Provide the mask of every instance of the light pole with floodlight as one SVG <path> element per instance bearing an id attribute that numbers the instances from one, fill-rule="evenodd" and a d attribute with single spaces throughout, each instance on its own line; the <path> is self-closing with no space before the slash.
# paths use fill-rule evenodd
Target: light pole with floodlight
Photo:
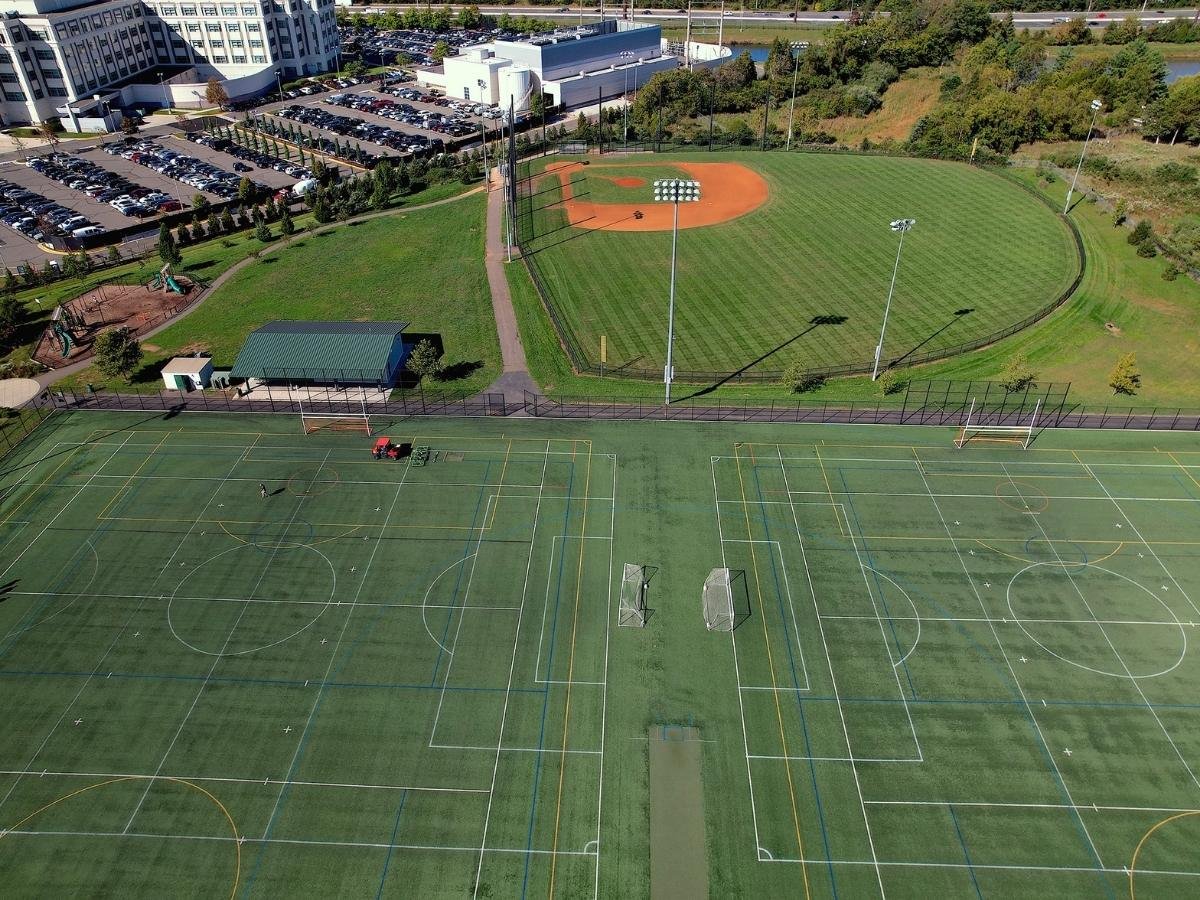
<path id="1" fill-rule="evenodd" d="M 797 51 L 805 49 L 809 46 L 807 42 L 796 41 L 790 44 L 790 52 L 793 64 L 794 72 L 793 85 L 788 124 L 788 131 L 785 146 L 785 151 L 790 150 L 790 144 L 792 136 L 799 67 L 799 57 Z"/>
<path id="2" fill-rule="evenodd" d="M 680 202 L 697 202 L 700 198 L 700 182 L 692 180 L 670 179 L 660 179 L 653 183 L 655 202 L 671 202 L 674 208 L 672 240 L 666 364 L 664 369 L 665 405 L 669 405 L 671 401 L 671 384 L 673 380 L 673 334 L 679 206 Z"/>
<path id="3" fill-rule="evenodd" d="M 618 52 L 617 56 L 627 61 L 622 64 L 623 70 L 623 92 L 622 96 L 623 104 L 623 145 L 626 153 L 628 149 L 627 143 L 628 131 L 628 108 L 629 104 L 628 95 L 628 75 L 629 67 L 628 60 L 633 58 L 634 54 L 633 51 L 626 50 Z"/>
<path id="4" fill-rule="evenodd" d="M 890 231 L 901 234 L 892 277 L 887 298 L 879 342 L 875 350 L 874 365 L 872 376 L 872 381 L 877 380 L 880 362 L 884 343 L 884 338 L 898 271 L 905 234 L 916 224 L 916 219 L 899 219 L 890 223 Z"/>
<path id="5" fill-rule="evenodd" d="M 1102 101 L 1096 99 L 1091 102 L 1091 108 L 1093 112 L 1093 117 L 1090 124 L 1081 153 L 1080 158 L 1067 197 L 1063 212 L 1064 216 L 1068 214 L 1072 197 L 1082 166 L 1091 134 L 1094 129 L 1098 115 L 1103 107 Z"/>

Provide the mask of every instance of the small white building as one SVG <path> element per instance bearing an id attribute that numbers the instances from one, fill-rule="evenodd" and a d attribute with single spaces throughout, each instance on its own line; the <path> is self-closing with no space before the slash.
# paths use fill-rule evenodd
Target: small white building
<path id="1" fill-rule="evenodd" d="M 598 23 L 564 29 L 518 41 L 497 41 L 465 49 L 460 55 L 444 58 L 442 65 L 417 70 L 419 82 L 444 89 L 447 96 L 505 108 L 511 106 L 518 115 L 529 110 L 532 91 L 539 90 L 547 96 L 547 104 L 572 108 L 615 98 L 637 90 L 656 72 L 671 70 L 685 63 L 683 48 L 662 40 L 660 26 L 636 24 L 618 20 L 605 20 Z M 691 65 L 716 65 L 731 58 L 729 48 L 692 44 Z"/>
<path id="2" fill-rule="evenodd" d="M 213 374 L 213 366 L 211 357 L 175 357 L 160 370 L 167 389 L 187 392 L 210 387 Z"/>

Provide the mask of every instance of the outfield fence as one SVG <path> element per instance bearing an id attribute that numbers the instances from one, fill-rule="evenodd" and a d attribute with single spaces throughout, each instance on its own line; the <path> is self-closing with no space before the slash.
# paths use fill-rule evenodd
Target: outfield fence
<path id="1" fill-rule="evenodd" d="M 539 192 L 534 185 L 541 173 L 533 170 L 534 159 L 527 158 L 514 165 L 510 200 L 515 237 L 524 264 L 574 371 L 579 374 L 634 380 L 659 380 L 663 370 L 630 364 L 606 366 L 590 358 L 559 305 L 542 271 L 540 255 L 552 246 L 537 242 L 548 235 L 537 233 L 535 222 Z M 1054 297 L 1018 321 L 991 333 L 950 346 L 921 352 L 914 350 L 881 361 L 885 370 L 934 362 L 988 346 L 1030 327 L 1063 305 L 1080 285 L 1086 269 L 1086 255 L 1082 238 L 1074 222 L 1039 192 L 999 167 L 987 166 L 985 170 L 1020 188 L 1045 205 L 1068 228 L 1076 254 L 1076 272 L 1071 282 Z M 756 361 L 740 369 L 729 371 L 675 369 L 675 381 L 680 383 L 717 385 L 727 383 L 763 384 L 780 382 L 784 372 L 775 370 L 758 370 Z M 811 367 L 805 370 L 806 375 L 820 379 L 871 373 L 875 359 L 865 357 L 859 361 L 836 365 Z M 670 150 L 704 150 L 700 146 L 675 144 L 664 147 L 654 144 L 637 148 L 665 153 Z M 866 155 L 858 151 L 806 148 L 789 152 L 815 152 Z M 742 147 L 749 151 L 758 147 Z"/>

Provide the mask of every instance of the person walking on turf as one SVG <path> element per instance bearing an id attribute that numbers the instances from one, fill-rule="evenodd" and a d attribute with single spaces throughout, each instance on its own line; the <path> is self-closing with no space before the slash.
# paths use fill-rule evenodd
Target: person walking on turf
<path id="1" fill-rule="evenodd" d="M 262 499 L 266 499 L 268 496 L 268 492 L 266 487 L 264 483 L 260 483 L 260 495 Z"/>

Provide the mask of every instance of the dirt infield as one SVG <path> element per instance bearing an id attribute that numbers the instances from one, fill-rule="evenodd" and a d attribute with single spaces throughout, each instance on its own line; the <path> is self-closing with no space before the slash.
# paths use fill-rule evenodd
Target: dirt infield
<path id="1" fill-rule="evenodd" d="M 645 179 L 634 177 L 618 177 L 609 178 L 616 186 L 624 188 L 635 188 L 644 186 L 646 183 Z"/>
<path id="2" fill-rule="evenodd" d="M 104 284 L 73 299 L 64 304 L 77 320 L 82 321 L 82 327 L 70 327 L 73 342 L 70 353 L 64 358 L 60 343 L 50 327 L 43 333 L 33 354 L 34 359 L 53 369 L 76 362 L 91 355 L 91 346 L 97 334 L 109 328 L 123 326 L 140 335 L 192 303 L 198 298 L 200 290 L 185 276 L 175 276 L 176 280 L 185 291 L 184 295 L 153 288 L 145 284 Z"/>
<path id="3" fill-rule="evenodd" d="M 736 163 L 676 162 L 671 163 L 701 183 L 701 201 L 679 205 L 679 226 L 682 230 L 724 223 L 754 211 L 767 201 L 769 193 L 767 182 L 753 170 Z M 557 176 L 562 186 L 563 198 L 559 205 L 566 211 L 570 225 L 584 229 L 635 232 L 667 231 L 672 229 L 673 210 L 667 203 L 656 203 L 649 197 L 637 204 L 595 203 L 574 199 L 570 177 L 585 168 L 581 162 L 559 162 L 548 165 L 545 172 Z M 609 165 L 592 163 L 585 169 L 603 178 L 603 168 L 626 169 L 644 164 L 623 162 Z M 642 181 L 629 175 L 609 179 L 621 187 L 635 187 L 641 184 L 624 183 Z"/>

